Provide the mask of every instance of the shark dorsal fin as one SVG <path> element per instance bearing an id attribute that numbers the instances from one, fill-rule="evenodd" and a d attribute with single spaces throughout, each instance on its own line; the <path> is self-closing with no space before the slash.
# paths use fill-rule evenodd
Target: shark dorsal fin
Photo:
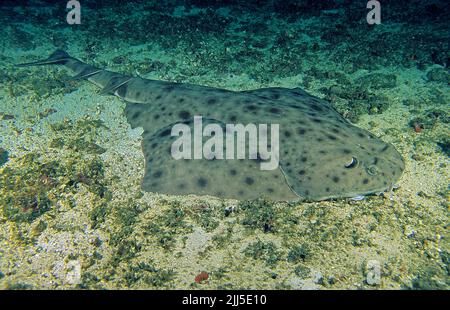
<path id="1" fill-rule="evenodd" d="M 71 58 L 69 54 L 68 54 L 64 51 L 60 50 L 56 50 L 55 52 L 50 55 L 47 59 L 33 62 L 19 64 L 15 65 L 18 67 L 37 66 L 41 65 L 60 64 L 64 64 L 67 60 Z"/>

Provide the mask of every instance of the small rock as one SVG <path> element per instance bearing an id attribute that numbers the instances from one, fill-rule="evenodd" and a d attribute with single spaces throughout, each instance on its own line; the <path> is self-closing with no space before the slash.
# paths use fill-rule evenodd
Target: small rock
<path id="1" fill-rule="evenodd" d="M 328 279 L 328 284 L 332 285 L 336 283 L 336 281 L 335 277 L 331 276 L 329 276 Z"/>
<path id="2" fill-rule="evenodd" d="M 320 287 L 316 285 L 316 284 L 309 280 L 305 281 L 301 288 L 301 290 L 319 290 L 320 288 Z"/>
<path id="3" fill-rule="evenodd" d="M 66 283 L 72 285 L 79 284 L 81 281 L 81 265 L 79 261 L 77 260 L 72 260 L 67 263 L 66 267 L 67 271 L 66 278 Z"/>
<path id="4" fill-rule="evenodd" d="M 366 283 L 373 286 L 378 285 L 381 283 L 381 270 L 380 263 L 376 260 L 369 260 L 367 264 L 367 266 Z"/>
<path id="5" fill-rule="evenodd" d="M 304 280 L 303 280 L 298 277 L 291 277 L 291 278 L 287 280 L 287 284 L 292 288 L 290 289 L 297 289 L 297 290 L 301 289 L 304 283 Z"/>
<path id="6" fill-rule="evenodd" d="M 322 285 L 323 283 L 323 277 L 322 273 L 318 271 L 319 272 L 315 272 L 313 276 L 313 281 L 315 284 L 319 284 Z"/>

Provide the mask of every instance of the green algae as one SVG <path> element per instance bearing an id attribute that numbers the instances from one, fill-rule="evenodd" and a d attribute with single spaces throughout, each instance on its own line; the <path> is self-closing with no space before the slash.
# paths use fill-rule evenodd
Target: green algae
<path id="1" fill-rule="evenodd" d="M 55 124 L 53 128 L 55 138 L 50 143 L 50 147 L 61 149 L 61 157 L 55 158 L 36 152 L 28 153 L 19 158 L 14 158 L 11 164 L 1 169 L 0 178 L 0 191 L 2 198 L 0 204 L 3 216 L 12 222 L 32 222 L 49 211 L 62 201 L 70 204 L 70 200 L 67 200 L 66 195 L 77 191 L 77 187 L 82 184 L 91 192 L 102 198 L 110 196 L 105 185 L 103 162 L 98 156 L 98 152 L 92 152 L 92 147 L 86 141 L 95 137 L 95 129 L 100 126 L 98 122 L 82 121 L 69 125 L 64 123 Z M 33 231 L 34 236 L 44 229 L 41 224 Z M 87 154 L 94 154 L 94 157 L 86 158 L 83 152 Z M 74 135 L 73 132 L 83 132 L 82 138 L 78 135 Z M 60 141 L 58 145 L 54 144 L 55 140 Z"/>
<path id="2" fill-rule="evenodd" d="M 32 34 L 20 28 L 22 27 L 18 25 L 14 25 L 11 29 L 12 32 L 13 44 L 21 46 L 28 50 L 33 49 L 36 47 L 36 43 Z"/>
<path id="3" fill-rule="evenodd" d="M 448 123 L 450 120 L 450 112 L 442 109 L 436 108 L 432 108 L 420 113 L 419 111 L 419 116 L 413 118 L 409 121 L 409 125 L 414 128 L 415 126 L 419 126 L 423 129 L 431 129 L 440 123 Z"/>
<path id="4" fill-rule="evenodd" d="M 307 266 L 301 265 L 299 265 L 295 267 L 294 272 L 297 276 L 303 279 L 308 277 L 311 271 Z"/>
<path id="5" fill-rule="evenodd" d="M 8 162 L 9 158 L 9 154 L 8 151 L 1 148 L 0 149 L 0 167 L 4 165 L 4 164 Z"/>
<path id="6" fill-rule="evenodd" d="M 282 259 L 281 253 L 273 242 L 270 241 L 266 242 L 259 240 L 250 244 L 245 248 L 244 253 L 245 255 L 254 259 L 255 260 L 260 260 L 264 261 L 267 265 L 273 265 Z"/>
<path id="7" fill-rule="evenodd" d="M 3 198 L 1 202 L 3 214 L 9 220 L 21 222 L 31 222 L 51 209 L 57 202 L 61 198 L 62 194 L 73 191 L 76 186 L 81 183 L 85 185 L 93 192 L 103 197 L 106 191 L 102 180 L 103 176 L 102 162 L 98 160 L 86 162 L 79 162 L 71 160 L 62 163 L 58 161 L 42 158 L 38 153 L 30 153 L 20 158 L 15 160 L 14 165 L 3 168 L 0 178 L 0 192 Z"/>
<path id="8" fill-rule="evenodd" d="M 339 112 L 352 122 L 357 122 L 362 115 L 370 114 L 368 115 L 380 114 L 386 111 L 391 105 L 391 103 L 387 97 L 377 93 L 370 89 L 371 84 L 363 79 L 362 82 L 345 84 L 333 85 L 327 88 L 322 88 L 321 91 L 325 93 L 327 98 Z"/>
<path id="9" fill-rule="evenodd" d="M 439 82 L 447 84 L 450 83 L 450 74 L 448 71 L 448 69 L 442 68 L 434 68 L 429 71 L 428 71 L 426 76 L 429 82 L 430 81 Z"/>
<path id="10" fill-rule="evenodd" d="M 124 277 L 126 282 L 129 287 L 131 287 L 140 281 L 147 286 L 152 287 L 162 287 L 166 285 L 172 281 L 176 272 L 170 269 L 169 270 L 157 268 L 152 264 L 145 262 L 141 262 L 135 266 L 133 266 L 125 273 Z"/>
<path id="11" fill-rule="evenodd" d="M 265 233 L 273 233 L 290 234 L 295 228 L 295 226 L 298 222 L 298 218 L 289 212 L 289 208 L 290 204 L 276 203 L 266 199 L 258 199 L 251 201 L 246 201 L 240 202 L 237 208 L 237 213 L 241 215 L 240 223 L 245 227 L 251 230 L 259 230 Z"/>
<path id="12" fill-rule="evenodd" d="M 49 146 L 52 148 L 66 148 L 74 152 L 81 153 L 85 153 L 97 155 L 103 154 L 107 150 L 94 142 L 96 130 L 100 128 L 107 128 L 101 120 L 79 120 L 76 124 L 72 124 L 70 121 L 53 124 L 51 124 L 52 130 L 58 132 L 70 129 L 72 135 L 65 136 L 59 135 L 51 141 Z"/>
<path id="13" fill-rule="evenodd" d="M 42 72 L 42 70 L 29 69 L 24 71 L 16 71 L 8 72 L 4 79 L 7 81 L 8 92 L 9 96 L 13 98 L 28 94 L 31 95 L 31 99 L 36 102 L 53 95 L 63 94 L 67 94 L 76 90 L 79 86 L 80 82 L 73 79 L 64 71 L 46 72 Z"/>
<path id="14" fill-rule="evenodd" d="M 448 156 L 450 156 L 450 139 L 449 137 L 444 135 L 445 136 L 441 136 L 443 137 L 438 138 L 437 144 L 445 155 Z"/>
<path id="15" fill-rule="evenodd" d="M 9 290 L 30 290 L 35 288 L 31 285 L 26 283 L 17 282 L 15 283 L 6 283 L 6 285 L 4 289 Z"/>
<path id="16" fill-rule="evenodd" d="M 311 253 L 307 244 L 303 244 L 295 246 L 289 251 L 289 252 L 287 256 L 287 260 L 294 263 L 303 262 L 309 259 Z"/>
<path id="17" fill-rule="evenodd" d="M 175 202 L 170 207 L 167 211 L 157 216 L 147 227 L 148 233 L 153 234 L 157 241 L 157 244 L 165 250 L 167 251 L 173 249 L 176 243 L 176 237 L 180 235 L 188 232 L 192 232 L 192 226 L 186 220 L 186 213 L 183 207 L 179 203 Z"/>
<path id="18" fill-rule="evenodd" d="M 207 232 L 211 232 L 215 230 L 219 226 L 220 222 L 217 218 L 220 216 L 218 212 L 218 208 L 214 208 L 206 202 L 200 204 L 191 210 L 186 210 L 195 224 L 203 228 Z"/>
<path id="19" fill-rule="evenodd" d="M 57 180 L 59 165 L 57 162 L 53 162 L 43 163 L 39 161 L 37 154 L 29 154 L 18 160 L 19 168 L 16 169 L 8 167 L 4 168 L 0 176 L 0 193 L 3 198 L 1 201 L 2 213 L 9 220 L 21 222 L 26 221 L 30 222 L 50 210 L 51 206 L 56 202 L 55 189 L 58 185 Z"/>
<path id="20" fill-rule="evenodd" d="M 253 229 L 260 229 L 266 232 L 270 232 L 275 230 L 274 223 L 276 213 L 274 209 L 272 204 L 264 200 L 257 200 L 255 201 L 250 201 L 242 202 L 239 206 L 240 210 L 244 211 L 244 218 L 242 224 L 249 227 Z"/>
<path id="21" fill-rule="evenodd" d="M 13 115 L 2 113 L 4 112 L 0 112 L 0 120 L 11 120 L 15 118 Z"/>
<path id="22" fill-rule="evenodd" d="M 398 83 L 397 80 L 397 76 L 393 74 L 375 73 L 371 74 L 365 75 L 355 80 L 355 83 L 367 88 L 373 89 L 377 89 L 392 88 L 396 87 Z"/>

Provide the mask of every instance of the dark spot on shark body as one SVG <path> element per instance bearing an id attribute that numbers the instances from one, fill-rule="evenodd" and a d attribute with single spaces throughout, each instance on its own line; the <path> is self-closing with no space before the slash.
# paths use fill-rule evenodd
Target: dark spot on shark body
<path id="1" fill-rule="evenodd" d="M 191 116 L 190 112 L 183 110 L 184 111 L 180 111 L 179 114 L 178 114 L 181 119 L 187 119 L 191 117 Z"/>
<path id="2" fill-rule="evenodd" d="M 249 185 L 252 185 L 254 183 L 254 179 L 250 177 L 246 177 L 245 179 L 245 183 Z"/>
<path id="3" fill-rule="evenodd" d="M 209 181 L 205 178 L 201 177 L 197 180 L 197 184 L 201 187 L 204 188 L 202 187 L 206 187 L 206 186 L 208 182 Z"/>
<path id="4" fill-rule="evenodd" d="M 158 178 L 160 178 L 162 176 L 163 172 L 160 170 L 156 171 L 153 175 L 153 177 Z"/>
<path id="5" fill-rule="evenodd" d="M 279 108 L 273 107 L 269 109 L 269 112 L 273 114 L 281 114 L 281 110 Z"/>
<path id="6" fill-rule="evenodd" d="M 304 135 L 306 133 L 306 129 L 302 128 L 297 128 L 297 133 L 300 135 Z"/>

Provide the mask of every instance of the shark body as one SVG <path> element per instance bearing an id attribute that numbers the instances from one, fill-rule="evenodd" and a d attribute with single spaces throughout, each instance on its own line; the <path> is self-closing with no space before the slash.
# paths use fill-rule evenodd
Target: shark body
<path id="1" fill-rule="evenodd" d="M 209 195 L 225 198 L 244 199 L 253 199 L 264 196 L 277 201 L 291 201 L 300 199 L 319 200 L 365 195 L 390 189 L 404 171 L 404 163 L 402 157 L 392 145 L 384 142 L 367 131 L 352 125 L 330 106 L 328 102 L 310 95 L 301 89 L 268 88 L 239 92 L 197 85 L 183 84 L 152 80 L 129 76 L 97 68 L 70 56 L 66 52 L 58 50 L 45 60 L 18 65 L 27 66 L 59 64 L 73 70 L 76 78 L 87 79 L 101 88 L 101 93 L 114 95 L 126 101 L 125 115 L 133 128 L 140 127 L 144 129 L 142 146 L 146 161 L 142 187 L 144 191 L 172 194 L 186 194 Z M 258 160 L 176 160 L 171 156 L 170 147 L 175 138 L 170 135 L 170 128 L 179 121 L 191 126 L 194 115 L 202 115 L 209 123 L 214 121 L 219 124 L 234 123 L 248 124 L 252 123 L 279 124 L 280 136 L 279 167 L 275 170 L 263 171 L 259 169 Z"/>

